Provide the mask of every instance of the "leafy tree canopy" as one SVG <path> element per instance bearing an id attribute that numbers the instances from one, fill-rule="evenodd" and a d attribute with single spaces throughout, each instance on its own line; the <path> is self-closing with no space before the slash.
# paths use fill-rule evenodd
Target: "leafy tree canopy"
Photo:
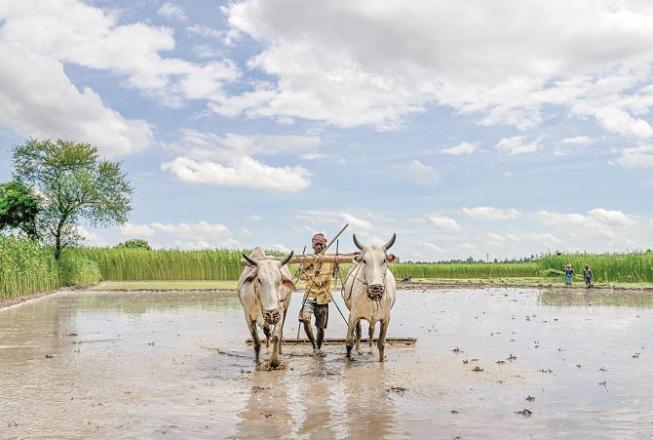
<path id="1" fill-rule="evenodd" d="M 0 184 L 0 231 L 7 229 L 14 228 L 19 229 L 29 237 L 33 239 L 38 238 L 36 226 L 36 218 L 39 211 L 39 198 L 26 185 L 19 181 L 15 180 L 4 184 Z"/>
<path id="2" fill-rule="evenodd" d="M 122 172 L 120 163 L 100 159 L 96 147 L 85 143 L 78 143 L 59 139 L 55 141 L 31 139 L 23 145 L 16 147 L 13 154 L 14 172 L 16 177 L 34 186 L 43 196 L 43 205 L 38 218 L 37 227 L 42 238 L 55 247 L 55 256 L 59 258 L 62 247 L 78 244 L 82 238 L 77 227 L 80 221 L 85 220 L 95 226 L 108 226 L 124 223 L 131 208 L 130 203 L 132 190 L 126 177 Z"/>
<path id="3" fill-rule="evenodd" d="M 140 249 L 151 250 L 151 247 L 147 241 L 143 239 L 130 239 L 120 243 L 115 246 L 115 248 L 119 248 Z"/>

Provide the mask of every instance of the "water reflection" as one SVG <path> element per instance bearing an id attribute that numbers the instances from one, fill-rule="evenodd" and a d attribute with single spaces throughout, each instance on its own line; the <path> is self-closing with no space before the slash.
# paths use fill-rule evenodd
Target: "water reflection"
<path id="1" fill-rule="evenodd" d="M 284 379 L 285 375 L 283 371 L 275 372 L 262 372 L 254 375 L 252 379 L 248 398 L 245 406 L 238 414 L 237 434 L 234 438 L 243 439 L 255 439 L 288 438 L 292 432 L 292 409 L 289 386 Z"/>
<path id="2" fill-rule="evenodd" d="M 653 308 L 653 293 L 649 292 L 626 291 L 612 290 L 595 290 L 591 289 L 581 290 L 560 288 L 562 289 L 547 289 L 542 291 L 538 296 L 538 304 L 549 306 L 607 306 L 645 308 Z"/>

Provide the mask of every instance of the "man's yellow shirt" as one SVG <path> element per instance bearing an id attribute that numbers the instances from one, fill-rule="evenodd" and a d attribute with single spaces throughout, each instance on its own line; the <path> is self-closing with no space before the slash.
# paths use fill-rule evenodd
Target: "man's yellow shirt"
<path id="1" fill-rule="evenodd" d="M 317 264 L 320 268 L 319 272 L 316 275 L 315 264 L 310 264 L 303 269 L 299 278 L 305 282 L 307 299 L 315 301 L 319 304 L 328 304 L 332 300 L 330 292 L 335 268 L 335 264 L 333 263 L 325 261 Z"/>

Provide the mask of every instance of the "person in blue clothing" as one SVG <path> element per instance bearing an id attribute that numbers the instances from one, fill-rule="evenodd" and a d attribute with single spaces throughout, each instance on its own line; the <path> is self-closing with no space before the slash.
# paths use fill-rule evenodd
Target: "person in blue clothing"
<path id="1" fill-rule="evenodd" d="M 567 263 L 564 268 L 565 276 L 565 286 L 571 286 L 573 281 L 573 278 L 575 274 L 572 267 L 571 263 Z"/>

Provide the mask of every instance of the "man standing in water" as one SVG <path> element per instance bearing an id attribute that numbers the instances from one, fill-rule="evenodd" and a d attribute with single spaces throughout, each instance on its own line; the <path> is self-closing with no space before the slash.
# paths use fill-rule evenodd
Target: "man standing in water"
<path id="1" fill-rule="evenodd" d="M 324 339 L 324 332 L 327 327 L 329 311 L 329 304 L 332 300 L 331 295 L 331 285 L 336 269 L 335 263 L 324 261 L 318 257 L 324 253 L 327 242 L 326 238 L 323 234 L 319 233 L 312 236 L 312 244 L 316 258 L 314 262 L 304 267 L 301 272 L 300 279 L 304 281 L 306 286 L 305 301 L 300 313 L 299 319 L 303 324 L 305 332 L 312 345 L 315 354 L 321 354 L 320 350 Z M 313 332 L 311 326 L 311 315 L 315 315 L 315 324 L 317 331 L 317 339 L 314 338 Z"/>

